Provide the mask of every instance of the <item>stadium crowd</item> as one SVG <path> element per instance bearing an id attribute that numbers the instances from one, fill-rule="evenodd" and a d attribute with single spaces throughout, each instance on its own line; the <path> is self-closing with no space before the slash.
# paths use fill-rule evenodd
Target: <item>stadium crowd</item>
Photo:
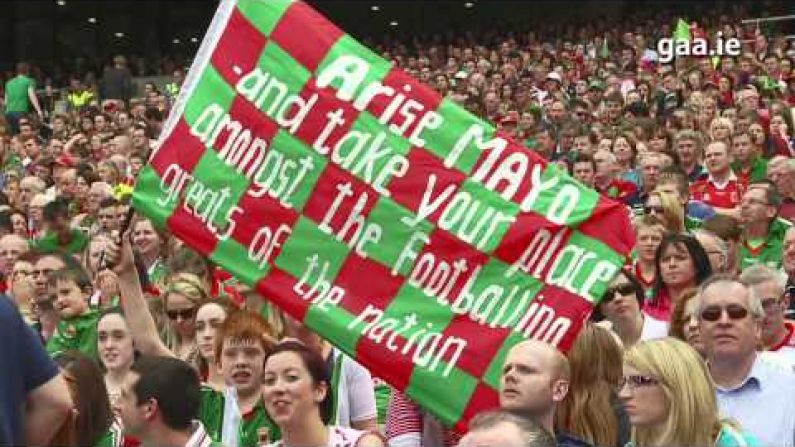
<path id="1" fill-rule="evenodd" d="M 183 81 L 184 69 L 167 67 L 173 79 L 162 87 L 150 83 L 137 92 L 125 56 L 115 56 L 99 77 L 76 73 L 42 95 L 43 72 L 21 61 L 4 80 L 0 141 L 0 285 L 7 297 L 0 298 L 0 445 L 161 446 L 504 446 L 795 446 L 795 323 L 789 319 L 795 308 L 795 135 L 792 113 L 795 102 L 795 43 L 773 26 L 741 23 L 749 7 L 735 6 L 707 12 L 685 24 L 690 38 L 740 38 L 741 54 L 709 57 L 680 57 L 664 64 L 656 42 L 671 36 L 678 17 L 672 12 L 639 15 L 621 23 L 582 26 L 547 24 L 525 29 L 479 31 L 369 42 L 386 58 L 537 153 L 588 186 L 628 206 L 637 242 L 627 266 L 615 279 L 568 353 L 534 340 L 522 341 L 508 353 L 502 373 L 499 408 L 476 416 L 463 436 L 452 431 L 348 356 L 141 215 L 127 220 L 135 178 L 148 160 Z"/>

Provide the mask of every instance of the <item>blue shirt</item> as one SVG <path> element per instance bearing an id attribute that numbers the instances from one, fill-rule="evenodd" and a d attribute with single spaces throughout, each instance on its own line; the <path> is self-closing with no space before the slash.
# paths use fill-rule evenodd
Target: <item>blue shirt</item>
<path id="1" fill-rule="evenodd" d="M 789 447 L 795 446 L 795 374 L 770 365 L 757 355 L 751 370 L 739 386 L 732 389 L 724 389 L 717 387 L 717 399 L 722 417 L 730 418 L 740 424 L 743 431 L 749 433 L 759 440 L 759 445 Z"/>
<path id="2" fill-rule="evenodd" d="M 708 219 L 716 215 L 716 213 L 713 208 L 709 205 L 703 202 L 694 200 L 690 200 L 687 205 L 686 211 L 688 216 L 695 219 L 703 221 Z"/>
<path id="3" fill-rule="evenodd" d="M 23 405 L 29 392 L 46 383 L 59 373 L 58 367 L 48 356 L 38 337 L 24 321 L 13 302 L 4 295 L 0 295 L 0 339 L 3 345 L 0 351 L 0 445 L 23 445 L 24 438 L 23 429 Z"/>

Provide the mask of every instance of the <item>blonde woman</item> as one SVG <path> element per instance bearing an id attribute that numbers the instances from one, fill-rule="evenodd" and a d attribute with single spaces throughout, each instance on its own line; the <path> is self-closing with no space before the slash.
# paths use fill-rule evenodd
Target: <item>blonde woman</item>
<path id="1" fill-rule="evenodd" d="M 196 314 L 201 304 L 210 300 L 208 292 L 203 288 L 200 279 L 193 274 L 184 273 L 172 276 L 167 286 L 163 298 L 163 303 L 166 316 L 168 320 L 163 338 L 167 347 L 177 357 L 191 364 L 196 364 L 198 351 L 195 335 Z"/>
<path id="2" fill-rule="evenodd" d="M 709 132 L 710 140 L 713 141 L 722 141 L 731 147 L 731 137 L 734 133 L 734 127 L 732 121 L 725 117 L 719 117 L 713 119 L 710 124 Z"/>
<path id="3" fill-rule="evenodd" d="M 571 371 L 571 379 L 569 391 L 557 412 L 556 419 L 558 429 L 572 434 L 592 445 L 603 446 L 625 446 L 629 438 L 629 427 L 616 396 L 615 390 L 622 376 L 621 361 L 623 353 L 621 347 L 609 330 L 590 323 L 581 331 L 567 355 Z"/>
<path id="4" fill-rule="evenodd" d="M 142 297 L 130 298 L 132 288 L 128 279 L 119 274 L 117 278 L 121 295 L 125 296 L 122 305 L 137 348 L 145 355 L 171 356 L 176 357 L 200 369 L 199 351 L 196 334 L 197 313 L 204 303 L 212 302 L 208 293 L 196 275 L 182 273 L 172 276 L 162 296 L 162 300 L 152 300 L 147 303 Z M 112 251 L 111 258 L 118 257 L 118 248 L 111 246 L 107 250 Z M 99 274 L 100 280 L 109 274 L 105 271 Z"/>
<path id="5" fill-rule="evenodd" d="M 679 339 L 667 338 L 640 342 L 624 353 L 623 376 L 619 385 L 618 397 L 623 404 L 632 425 L 632 447 L 660 446 L 714 446 L 719 447 L 756 446 L 758 442 L 735 424 L 720 418 L 714 384 L 705 363 L 694 349 Z"/>
<path id="6" fill-rule="evenodd" d="M 671 193 L 655 190 L 650 193 L 646 201 L 644 208 L 644 214 L 648 216 L 654 216 L 662 221 L 667 231 L 675 233 L 682 233 L 686 231 L 685 222 L 685 212 L 683 207 L 677 196 Z"/>

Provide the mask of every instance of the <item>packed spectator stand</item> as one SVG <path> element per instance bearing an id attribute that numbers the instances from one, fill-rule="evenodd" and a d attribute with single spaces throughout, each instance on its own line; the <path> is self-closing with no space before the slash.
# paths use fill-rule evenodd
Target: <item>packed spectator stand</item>
<path id="1" fill-rule="evenodd" d="M 0 445 L 299 445 L 424 446 L 527 445 L 538 446 L 795 445 L 795 286 L 795 37 L 786 35 L 795 19 L 754 19 L 788 12 L 786 5 L 748 3 L 693 10 L 656 7 L 627 14 L 620 22 L 518 23 L 415 36 L 365 36 L 371 48 L 444 96 L 495 124 L 498 134 L 517 140 L 590 188 L 627 206 L 637 246 L 567 354 L 533 339 L 516 345 L 507 356 L 500 388 L 500 407 L 472 419 L 468 434 L 456 433 L 361 365 L 143 216 L 127 221 L 136 177 L 151 155 L 189 67 L 169 60 L 151 64 L 118 54 L 97 69 L 56 76 L 23 61 L 3 76 L 0 130 L 0 285 L 7 296 L 0 299 L 0 396 Z M 678 35 L 689 40 L 739 39 L 739 54 L 666 58 L 658 42 Z"/>

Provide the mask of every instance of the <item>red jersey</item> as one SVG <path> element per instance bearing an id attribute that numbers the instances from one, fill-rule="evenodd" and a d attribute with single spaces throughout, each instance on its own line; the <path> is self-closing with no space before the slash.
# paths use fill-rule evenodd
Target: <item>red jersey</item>
<path id="1" fill-rule="evenodd" d="M 738 206 L 745 190 L 742 184 L 732 172 L 729 179 L 722 183 L 716 183 L 711 175 L 706 179 L 700 180 L 693 183 L 690 188 L 692 199 L 704 202 L 713 207 L 730 209 Z"/>

